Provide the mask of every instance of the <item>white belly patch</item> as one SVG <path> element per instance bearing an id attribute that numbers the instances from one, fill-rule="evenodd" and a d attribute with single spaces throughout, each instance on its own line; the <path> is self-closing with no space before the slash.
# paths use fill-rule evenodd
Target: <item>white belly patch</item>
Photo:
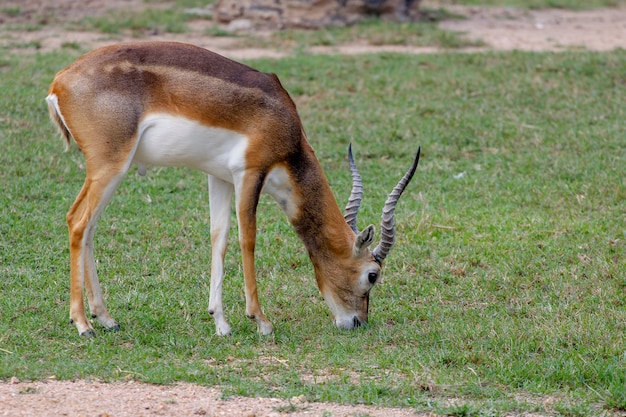
<path id="1" fill-rule="evenodd" d="M 139 138 L 137 147 L 133 160 L 140 168 L 145 165 L 170 166 L 184 166 L 200 170 L 226 181 L 233 183 L 233 173 L 240 172 L 245 168 L 245 153 L 248 143 L 247 136 L 225 129 L 204 126 L 193 120 L 167 114 L 151 114 L 144 118 L 139 125 Z"/>

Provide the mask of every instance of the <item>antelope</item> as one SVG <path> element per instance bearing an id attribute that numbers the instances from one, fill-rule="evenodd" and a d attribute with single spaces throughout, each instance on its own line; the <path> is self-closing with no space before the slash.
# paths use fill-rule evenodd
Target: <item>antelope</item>
<path id="1" fill-rule="evenodd" d="M 171 42 L 128 42 L 102 47 L 85 54 L 55 76 L 46 99 L 51 118 L 64 138 L 67 152 L 73 138 L 86 159 L 86 178 L 81 190 L 66 216 L 69 231 L 70 255 L 70 319 L 82 337 L 96 334 L 85 314 L 83 292 L 86 292 L 91 315 L 106 329 L 116 331 L 121 328 L 106 309 L 96 271 L 93 250 L 93 239 L 97 220 L 133 163 L 141 176 L 146 174 L 146 165 L 190 167 L 208 173 L 211 250 L 209 313 L 214 319 L 217 335 L 229 335 L 231 329 L 224 315 L 222 300 L 225 255 L 231 216 L 231 202 L 234 193 L 245 288 L 246 316 L 256 322 L 259 334 L 271 334 L 274 328 L 262 311 L 258 296 L 255 271 L 256 212 L 261 191 L 270 194 L 280 206 L 304 244 L 312 262 L 318 287 L 333 316 L 335 325 L 341 329 L 351 329 L 367 322 L 370 290 L 379 280 L 382 264 L 395 241 L 394 212 L 397 201 L 414 174 L 419 160 L 419 148 L 411 167 L 393 190 L 385 203 L 381 222 L 382 234 L 380 243 L 370 252 L 375 233 L 373 224 L 359 232 L 356 223 L 362 192 L 361 178 L 349 147 L 349 162 L 353 184 L 344 217 L 305 133 L 294 103 L 276 75 L 261 72 L 197 46 Z"/>

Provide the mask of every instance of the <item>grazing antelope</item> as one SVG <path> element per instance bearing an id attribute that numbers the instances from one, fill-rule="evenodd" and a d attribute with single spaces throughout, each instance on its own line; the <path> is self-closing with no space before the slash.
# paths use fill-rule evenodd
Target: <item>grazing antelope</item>
<path id="1" fill-rule="evenodd" d="M 263 73 L 196 46 L 166 42 L 123 43 L 97 49 L 83 56 L 55 76 L 46 99 L 53 119 L 69 147 L 72 136 L 86 158 L 86 180 L 67 216 L 70 245 L 70 319 L 83 337 L 96 334 L 84 314 L 83 292 L 85 287 L 92 317 L 108 330 L 119 330 L 119 325 L 107 311 L 97 276 L 93 252 L 93 238 L 97 220 L 132 164 L 138 164 L 140 174 L 145 174 L 145 165 L 186 166 L 208 173 L 212 259 L 209 304 L 209 312 L 214 318 L 218 335 L 228 335 L 231 330 L 224 316 L 222 301 L 224 262 L 231 212 L 231 200 L 234 191 L 245 286 L 246 315 L 257 322 L 259 333 L 270 334 L 274 328 L 262 311 L 258 298 L 254 262 L 257 205 L 261 191 L 269 193 L 284 211 L 304 244 L 312 261 L 318 286 L 339 328 L 351 329 L 367 322 L 370 290 L 379 279 L 382 263 L 394 242 L 394 208 L 401 194 L 413 176 L 419 159 L 419 150 L 411 167 L 387 199 L 383 212 L 381 241 L 372 252 L 368 248 L 374 239 L 374 227 L 370 225 L 360 233 L 355 225 L 361 198 L 361 180 L 349 149 L 349 158 L 353 187 L 344 219 L 312 148 L 308 142 L 294 103 L 275 75 Z"/>

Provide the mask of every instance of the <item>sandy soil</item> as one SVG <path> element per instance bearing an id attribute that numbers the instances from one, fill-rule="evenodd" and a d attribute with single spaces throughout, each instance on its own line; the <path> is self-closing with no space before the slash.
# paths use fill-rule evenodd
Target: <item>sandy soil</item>
<path id="1" fill-rule="evenodd" d="M 14 380 L 13 383 L 0 384 L 0 416 L 48 417 L 69 416 L 73 417 L 84 416 L 94 417 L 211 416 L 272 417 L 285 415 L 294 416 L 321 416 L 325 413 L 334 417 L 345 416 L 367 415 L 373 417 L 385 417 L 389 416 L 410 417 L 418 415 L 406 409 L 398 409 L 314 403 L 308 403 L 304 397 L 298 397 L 287 400 L 271 398 L 249 398 L 237 397 L 222 399 L 222 394 L 218 389 L 182 383 L 171 386 L 157 386 L 134 382 L 108 384 L 96 382 L 76 381 L 51 381 L 20 383 Z"/>
<path id="2" fill-rule="evenodd" d="M 445 21 L 440 24 L 442 28 L 466 33 L 468 38 L 474 40 L 482 40 L 488 45 L 486 49 L 538 51 L 559 51 L 575 49 L 583 49 L 605 51 L 626 47 L 626 7 L 583 11 L 571 11 L 558 9 L 525 11 L 511 8 L 486 8 L 449 6 L 449 10 L 468 17 L 464 20 L 453 20 Z"/>
<path id="3" fill-rule="evenodd" d="M 302 398 L 283 400 L 271 398 L 255 399 L 237 397 L 222 399 L 219 389 L 181 383 L 171 386 L 156 386 L 134 382 L 122 382 L 111 384 L 83 381 L 57 381 L 21 382 L 15 379 L 0 384 L 0 416 L 98 416 L 102 417 L 147 416 L 323 416 L 415 416 L 410 410 L 331 404 L 308 403 Z M 608 50 L 626 47 L 626 7 L 579 12 L 560 10 L 527 11 L 505 8 L 488 8 L 445 5 L 447 9 L 468 17 L 464 20 L 443 21 L 440 26 L 449 30 L 464 32 L 469 39 L 484 41 L 485 46 L 471 50 L 510 50 L 557 51 L 571 49 Z M 54 50 L 66 43 L 77 43 L 86 50 L 121 40 L 125 37 L 111 37 L 96 33 L 64 30 L 63 24 L 89 15 L 94 16 L 110 9 L 136 10 L 154 4 L 135 0 L 3 0 L 0 12 L 0 47 L 23 53 Z M 190 32 L 178 35 L 151 34 L 149 39 L 178 40 L 198 44 L 235 59 L 284 56 L 288 52 L 269 49 L 235 48 L 233 38 L 223 37 L 213 38 L 205 35 L 205 28 L 213 23 L 205 19 L 192 22 Z M 352 54 L 368 52 L 387 51 L 410 53 L 438 52 L 437 48 L 425 48 L 394 46 L 375 46 L 364 44 L 351 44 L 334 47 L 315 47 L 309 52 Z M 440 7 L 444 2 L 432 0 L 422 3 L 430 7 Z M 42 25 L 38 30 L 25 30 L 26 25 Z M 19 7 L 20 14 L 2 13 Z"/>

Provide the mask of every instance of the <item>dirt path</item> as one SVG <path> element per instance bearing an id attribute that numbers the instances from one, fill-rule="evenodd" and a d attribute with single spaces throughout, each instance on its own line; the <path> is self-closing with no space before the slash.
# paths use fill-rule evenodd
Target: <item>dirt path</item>
<path id="1" fill-rule="evenodd" d="M 157 386 L 134 382 L 108 384 L 95 382 L 77 381 L 49 381 L 44 382 L 0 384 L 0 416 L 48 417 L 71 416 L 99 417 L 204 416 L 270 417 L 288 415 L 293 417 L 330 415 L 334 417 L 345 416 L 367 415 L 373 417 L 410 417 L 417 416 L 411 410 L 342 405 L 327 403 L 307 403 L 303 396 L 286 400 L 271 398 L 252 398 L 236 397 L 221 399 L 222 393 L 217 389 L 182 383 L 170 386 Z"/>
<path id="2" fill-rule="evenodd" d="M 560 51 L 569 49 L 610 50 L 617 48 L 626 48 L 626 7 L 586 11 L 550 10 L 525 10 L 497 7 L 486 8 L 451 5 L 439 0 L 423 0 L 423 7 L 436 8 L 443 7 L 452 12 L 466 17 L 466 19 L 444 21 L 439 25 L 444 29 L 462 32 L 470 39 L 484 41 L 485 47 L 467 49 L 463 51 L 504 50 Z M 2 10 L 21 10 L 19 14 L 13 15 L 0 12 L 0 47 L 19 52 L 38 50 L 44 52 L 55 50 L 66 44 L 76 44 L 85 49 L 91 49 L 117 41 L 128 39 L 131 35 L 107 35 L 100 33 L 64 30 L 64 24 L 89 16 L 96 16 L 110 10 L 139 10 L 146 7 L 158 7 L 158 3 L 147 3 L 142 0 L 109 0 L 105 2 L 89 0 L 2 0 Z M 240 48 L 236 46 L 239 39 L 231 37 L 211 37 L 206 34 L 206 29 L 214 24 L 211 20 L 199 19 L 189 23 L 190 30 L 183 34 L 154 34 L 148 37 L 152 40 L 178 40 L 196 44 L 235 59 L 252 59 L 262 57 L 281 57 L 287 55 L 289 51 L 266 48 Z M 354 54 L 372 52 L 433 53 L 439 50 L 434 47 L 418 47 L 395 45 L 369 45 L 364 42 L 334 46 L 318 46 L 308 49 L 312 53 L 327 53 Z M 31 29 L 36 25 L 41 27 L 36 30 Z"/>
<path id="3" fill-rule="evenodd" d="M 549 51 L 560 51 L 574 49 L 584 49 L 600 51 L 612 50 L 618 48 L 626 48 L 626 7 L 583 11 L 573 11 L 557 9 L 545 10 L 523 10 L 508 8 L 495 8 L 461 7 L 449 6 L 449 10 L 468 17 L 464 20 L 451 20 L 442 22 L 439 27 L 467 33 L 468 38 L 474 40 L 482 39 L 487 45 L 487 49 L 504 50 Z"/>
<path id="4" fill-rule="evenodd" d="M 372 407 L 331 404 L 308 403 L 302 398 L 287 400 L 269 398 L 259 399 L 236 397 L 222 400 L 220 390 L 183 383 L 172 386 L 156 386 L 134 382 L 123 382 L 111 384 L 81 381 L 60 381 L 22 382 L 15 380 L 0 384 L 0 416 L 99 416 L 103 417 L 146 416 L 321 416 L 415 416 L 410 410 L 388 409 Z M 467 19 L 446 21 L 440 24 L 445 29 L 465 32 L 470 39 L 480 39 L 487 45 L 477 50 L 510 50 L 557 51 L 571 49 L 608 50 L 626 47 L 626 7 L 579 12 L 560 10 L 526 11 L 503 8 L 460 7 L 445 5 L 447 9 L 467 17 Z M 105 2 L 90 0 L 2 0 L 2 11 L 19 9 L 21 13 L 13 15 L 0 12 L 0 47 L 21 53 L 37 50 L 46 52 L 60 48 L 65 43 L 76 43 L 86 50 L 123 39 L 90 32 L 68 31 L 63 29 L 63 22 L 76 20 L 89 15 L 94 16 L 110 9 L 137 9 L 155 5 L 141 0 L 109 0 Z M 205 35 L 205 28 L 213 23 L 205 20 L 192 22 L 190 32 L 176 35 L 153 35 L 149 39 L 178 40 L 198 44 L 235 59 L 284 56 L 287 52 L 269 49 L 235 48 L 233 38 L 212 38 Z M 313 47 L 309 52 L 351 54 L 368 52 L 387 51 L 411 53 L 438 52 L 437 48 L 425 48 L 394 46 L 375 46 L 364 44 L 350 44 L 333 47 Z M 441 2 L 433 0 L 423 2 L 426 6 L 439 7 Z M 39 30 L 25 30 L 27 25 L 42 24 Z"/>

